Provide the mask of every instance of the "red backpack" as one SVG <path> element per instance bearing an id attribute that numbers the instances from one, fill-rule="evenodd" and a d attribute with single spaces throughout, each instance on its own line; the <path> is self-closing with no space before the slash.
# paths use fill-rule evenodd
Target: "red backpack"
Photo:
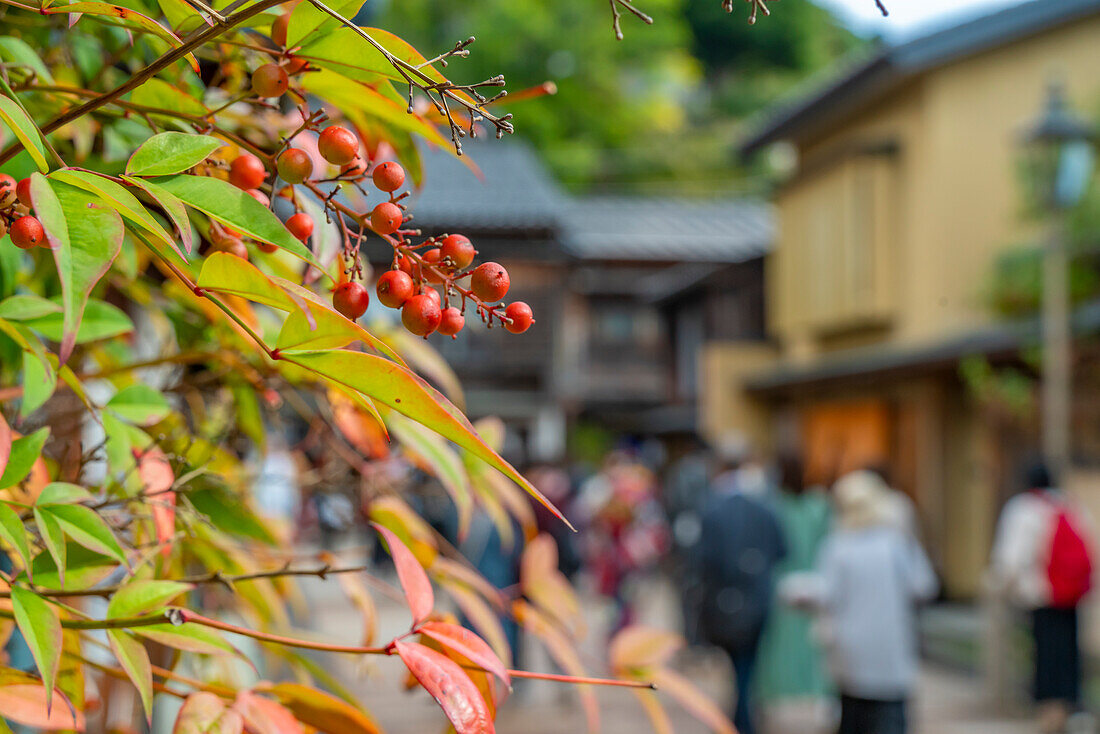
<path id="1" fill-rule="evenodd" d="M 1051 606 L 1057 608 L 1075 608 L 1092 587 L 1092 564 L 1089 546 L 1086 540 L 1077 528 L 1071 511 L 1061 503 L 1051 500 L 1055 514 L 1055 523 L 1046 570 L 1051 593 Z"/>

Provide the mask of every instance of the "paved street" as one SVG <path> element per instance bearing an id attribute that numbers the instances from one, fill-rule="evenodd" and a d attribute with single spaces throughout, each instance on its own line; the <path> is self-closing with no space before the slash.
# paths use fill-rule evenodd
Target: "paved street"
<path id="1" fill-rule="evenodd" d="M 1024 720 L 994 716 L 983 703 L 977 679 L 941 668 L 925 667 L 915 705 L 913 733 L 922 734 L 1023 734 L 1034 730 Z M 393 659 L 332 659 L 337 673 L 360 695 L 388 734 L 417 734 L 443 730 L 443 716 L 423 692 L 404 692 L 402 667 Z M 528 734 L 573 734 L 584 731 L 584 721 L 576 696 L 569 686 L 544 682 L 523 681 L 502 708 L 498 720 L 498 731 Z M 357 612 L 343 598 L 337 584 L 307 578 L 302 588 L 313 609 L 312 625 L 320 634 L 353 642 L 361 630 Z M 604 734 L 639 734 L 651 730 L 631 691 L 598 689 Z M 676 667 L 719 701 L 729 700 L 728 669 L 722 656 L 693 650 L 677 658 Z M 647 584 L 642 612 L 644 622 L 666 626 L 675 618 L 675 600 L 667 586 L 656 582 Z M 380 617 L 380 641 L 400 633 L 408 624 L 407 611 L 395 602 L 376 595 Z M 665 700 L 677 734 L 701 734 L 707 730 L 672 703 Z M 610 610 L 595 597 L 586 597 L 594 642 L 598 639 Z M 554 671 L 553 667 L 535 642 L 528 641 L 525 650 L 527 670 Z M 594 674 L 600 673 L 597 662 L 602 652 L 595 643 L 583 651 Z M 776 734 L 792 731 L 805 734 L 806 726 L 771 730 Z"/>

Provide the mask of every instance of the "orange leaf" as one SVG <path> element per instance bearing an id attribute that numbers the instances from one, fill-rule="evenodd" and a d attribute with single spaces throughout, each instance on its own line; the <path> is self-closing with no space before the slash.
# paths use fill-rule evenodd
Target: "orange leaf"
<path id="1" fill-rule="evenodd" d="M 345 573 L 337 575 L 339 583 L 345 594 L 349 599 L 360 611 L 363 617 L 364 630 L 361 645 L 366 646 L 373 644 L 377 630 L 378 617 L 377 610 L 372 597 L 366 587 L 356 574 Z"/>
<path id="2" fill-rule="evenodd" d="M 512 660 L 511 651 L 499 616 L 482 598 L 468 587 L 452 580 L 445 580 L 441 583 L 461 610 L 491 647 L 499 658 L 507 664 Z"/>
<path id="3" fill-rule="evenodd" d="M 173 471 L 166 457 L 159 447 L 154 446 L 138 455 L 140 477 L 152 512 L 154 526 L 161 555 L 168 556 L 171 551 L 175 527 L 176 494 L 171 489 L 175 480 Z"/>
<path id="4" fill-rule="evenodd" d="M 621 630 L 612 640 L 609 646 L 609 660 L 615 671 L 628 675 L 631 670 L 660 667 L 666 664 L 673 654 L 686 643 L 682 637 L 672 632 L 638 625 L 634 625 Z"/>
<path id="5" fill-rule="evenodd" d="M 576 677 L 586 677 L 587 673 L 575 648 L 566 635 L 551 621 L 537 609 L 521 600 L 513 602 L 513 611 L 517 619 L 527 630 L 540 639 L 555 662 L 569 675 Z M 585 712 L 589 732 L 599 732 L 599 717 L 598 702 L 590 686 L 579 684 L 576 688 Z"/>
<path id="6" fill-rule="evenodd" d="M 660 669 L 653 674 L 653 681 L 659 690 L 671 696 L 696 718 L 718 734 L 738 734 L 736 729 L 720 708 L 716 705 L 684 677 L 668 669 Z"/>
<path id="7" fill-rule="evenodd" d="M 642 707 L 650 721 L 654 730 L 655 734 L 674 734 L 673 728 L 666 712 L 661 705 L 655 692 L 650 690 L 635 690 L 634 692 L 642 705 Z"/>
<path id="8" fill-rule="evenodd" d="M 212 693 L 201 691 L 188 696 L 180 710 L 173 728 L 173 734 L 240 734 L 243 730 L 243 719 L 238 712 L 228 709 L 222 699 Z"/>
<path id="9" fill-rule="evenodd" d="M 438 703 L 458 734 L 494 734 L 495 728 L 485 700 L 476 686 L 458 664 L 444 655 L 423 645 L 398 640 L 393 644 L 399 656 L 420 684 Z"/>
<path id="10" fill-rule="evenodd" d="M 511 679 L 503 663 L 486 642 L 469 630 L 459 625 L 444 622 L 430 621 L 419 627 L 419 632 L 435 640 L 441 644 L 467 658 L 472 663 L 497 676 L 511 688 Z"/>
<path id="11" fill-rule="evenodd" d="M 13 436 L 11 429 L 1 413 L 0 415 L 0 475 L 2 475 L 7 465 L 10 455 Z"/>
<path id="12" fill-rule="evenodd" d="M 325 732 L 344 734 L 381 734 L 381 730 L 367 714 L 348 703 L 327 693 L 296 683 L 262 683 L 254 688 L 272 694 L 281 704 L 292 712 L 298 721 Z"/>
<path id="13" fill-rule="evenodd" d="M 392 531 L 377 523 L 372 523 L 373 526 L 385 540 L 394 563 L 400 584 L 404 592 L 413 617 L 413 628 L 417 627 L 431 613 L 434 606 L 434 595 L 430 580 L 417 559 Z"/>
<path id="14" fill-rule="evenodd" d="M 55 689 L 55 695 L 62 699 L 63 705 L 57 705 L 56 700 L 52 708 L 47 705 L 47 690 L 40 682 L 12 683 L 4 681 L 0 688 L 0 715 L 14 722 L 38 729 L 47 730 L 73 729 L 84 732 L 85 724 L 83 713 L 74 710 L 61 693 Z M 30 676 L 26 676 L 26 681 L 35 681 Z"/>
<path id="15" fill-rule="evenodd" d="M 245 731 L 249 734 L 303 734 L 304 730 L 301 723 L 295 719 L 293 713 L 280 704 L 267 698 L 259 696 L 248 690 L 244 690 L 239 692 L 233 708 L 243 716 Z"/>

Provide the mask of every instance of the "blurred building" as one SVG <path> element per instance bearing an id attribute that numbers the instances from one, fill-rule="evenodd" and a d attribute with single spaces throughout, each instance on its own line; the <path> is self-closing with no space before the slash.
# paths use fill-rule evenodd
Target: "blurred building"
<path id="1" fill-rule="evenodd" d="M 1000 504 L 1013 487 L 1020 461 L 1038 446 L 1036 434 L 1010 432 L 979 405 L 959 377 L 959 361 L 971 354 L 1010 360 L 1035 341 L 1037 326 L 999 323 L 989 304 L 988 289 L 996 259 L 1034 234 L 1024 227 L 1020 161 L 1021 134 L 1042 109 L 1048 81 L 1059 77 L 1077 109 L 1095 110 L 1100 99 L 1100 0 L 1038 0 L 880 51 L 855 63 L 830 82 L 775 110 L 742 146 L 745 155 L 779 143 L 797 163 L 776 196 L 779 236 L 766 264 L 767 332 L 775 351 L 718 345 L 708 348 L 704 403 L 722 408 L 708 427 L 715 435 L 736 430 L 773 442 L 794 442 L 804 451 L 813 480 L 828 481 L 847 470 L 872 463 L 888 466 L 896 485 L 916 499 L 926 537 L 951 596 L 966 598 L 977 594 Z"/>
<path id="2" fill-rule="evenodd" d="M 512 288 L 506 300 L 526 300 L 536 312 L 536 326 L 519 338 L 500 329 L 468 328 L 457 341 L 435 335 L 430 340 L 456 371 L 464 387 L 470 416 L 496 415 L 506 420 L 516 443 L 508 448 L 516 461 L 563 459 L 570 428 L 581 422 L 606 429 L 610 434 L 640 437 L 690 435 L 698 431 L 699 357 L 703 343 L 715 339 L 761 339 L 764 331 L 763 257 L 773 238 L 772 207 L 746 198 L 704 201 L 641 197 L 571 196 L 556 185 L 527 144 L 514 139 L 467 142 L 463 160 L 442 149 L 424 151 L 425 184 L 412 207 L 415 225 L 428 235 L 459 231 L 472 239 L 482 260 L 500 261 L 511 273 Z"/>

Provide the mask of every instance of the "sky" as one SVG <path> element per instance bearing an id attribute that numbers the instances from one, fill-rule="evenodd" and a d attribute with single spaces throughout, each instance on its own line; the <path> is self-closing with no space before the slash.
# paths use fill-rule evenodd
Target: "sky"
<path id="1" fill-rule="evenodd" d="M 1022 0 L 882 0 L 891 14 L 885 19 L 876 7 L 874 0 L 816 0 L 819 4 L 832 8 L 856 31 L 862 34 L 881 35 L 893 40 L 903 39 L 966 18 L 1020 4 Z"/>

